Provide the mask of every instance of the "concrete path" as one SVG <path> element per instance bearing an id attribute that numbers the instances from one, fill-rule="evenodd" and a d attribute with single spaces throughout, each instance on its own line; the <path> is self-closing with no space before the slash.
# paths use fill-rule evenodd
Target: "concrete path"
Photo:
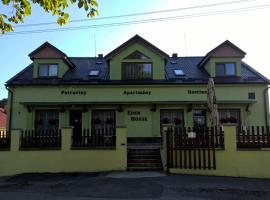
<path id="1" fill-rule="evenodd" d="M 152 200 L 156 199 L 167 200 L 179 200 L 183 199 L 192 200 L 220 199 L 225 200 L 229 199 L 238 200 L 255 200 L 259 199 L 270 200 L 270 180 L 258 179 L 237 178 L 181 175 L 168 175 L 164 173 L 154 172 L 114 172 L 110 173 L 90 173 L 48 174 L 25 174 L 8 177 L 0 177 L 0 199 L 7 200 L 27 199 L 28 200 L 81 200 L 104 200 L 115 199 L 142 200 Z"/>

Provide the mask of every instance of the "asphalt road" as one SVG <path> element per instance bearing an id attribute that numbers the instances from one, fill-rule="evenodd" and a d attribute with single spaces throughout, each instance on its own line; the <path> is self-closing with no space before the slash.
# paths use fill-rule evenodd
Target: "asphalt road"
<path id="1" fill-rule="evenodd" d="M 186 175 L 170 175 L 148 172 L 138 173 L 123 172 L 119 173 L 97 173 L 99 174 L 83 173 L 55 174 L 25 174 L 8 177 L 0 177 L 0 200 L 15 200 L 19 199 L 34 200 L 43 200 L 47 199 L 54 200 L 105 200 L 112 199 L 145 200 L 161 199 L 164 200 L 179 200 L 183 199 L 192 200 L 218 199 L 223 200 L 229 199 L 238 200 L 255 200 L 259 199 L 270 200 L 270 180 L 262 179 L 233 178 L 229 177 L 194 176 Z"/>

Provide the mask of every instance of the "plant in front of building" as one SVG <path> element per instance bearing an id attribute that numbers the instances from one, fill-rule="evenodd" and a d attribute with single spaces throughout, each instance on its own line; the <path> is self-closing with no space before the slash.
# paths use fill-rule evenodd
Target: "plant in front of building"
<path id="1" fill-rule="evenodd" d="M 92 120 L 94 124 L 101 124 L 101 119 L 97 117 L 98 118 L 95 118 Z"/>
<path id="2" fill-rule="evenodd" d="M 166 117 L 162 119 L 162 123 L 165 124 L 166 124 L 170 123 L 170 119 Z"/>
<path id="3" fill-rule="evenodd" d="M 107 124 L 111 124 L 114 123 L 114 119 L 112 118 L 107 118 L 106 121 Z"/>
<path id="4" fill-rule="evenodd" d="M 237 123 L 237 119 L 234 117 L 230 117 L 229 121 L 231 122 L 229 123 Z"/>
<path id="5" fill-rule="evenodd" d="M 181 124 L 182 120 L 180 118 L 176 117 L 175 119 L 174 117 L 174 123 L 177 124 Z"/>

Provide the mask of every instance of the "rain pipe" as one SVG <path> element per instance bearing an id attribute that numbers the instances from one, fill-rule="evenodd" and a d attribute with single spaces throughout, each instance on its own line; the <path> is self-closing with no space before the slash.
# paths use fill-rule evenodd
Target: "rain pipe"
<path id="1" fill-rule="evenodd" d="M 8 90 L 10 94 L 10 99 L 9 104 L 10 102 L 9 111 L 9 118 L 8 129 L 9 134 L 11 130 L 12 120 L 12 114 L 13 108 L 12 110 L 13 106 L 13 91 L 10 90 L 7 86 L 8 85 L 5 86 L 6 90 Z"/>
<path id="2" fill-rule="evenodd" d="M 269 86 L 265 89 L 264 90 L 263 94 L 264 92 L 264 106 L 265 120 L 265 125 L 268 126 L 268 120 L 269 110 L 269 106 L 267 106 L 267 98 L 266 100 L 267 95 L 266 95 L 268 91 L 270 88 L 270 86 Z M 268 103 L 269 105 L 269 102 Z"/>

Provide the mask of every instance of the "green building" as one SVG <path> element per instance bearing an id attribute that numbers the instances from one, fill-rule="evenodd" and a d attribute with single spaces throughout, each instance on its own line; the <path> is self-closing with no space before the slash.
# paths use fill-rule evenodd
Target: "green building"
<path id="1" fill-rule="evenodd" d="M 136 35 L 105 56 L 100 54 L 96 57 L 70 57 L 52 45 L 46 42 L 28 55 L 33 62 L 6 83 L 9 93 L 9 110 L 8 125 L 9 129 L 37 130 L 56 129 L 73 125 L 73 134 L 79 137 L 85 129 L 113 129 L 120 126 L 127 126 L 127 137 L 160 137 L 162 124 L 175 124 L 175 126 L 210 126 L 210 116 L 207 106 L 207 83 L 210 76 L 214 79 L 221 124 L 234 124 L 246 126 L 253 125 L 265 126 L 269 124 L 268 88 L 269 80 L 247 64 L 242 61 L 246 53 L 227 40 L 202 57 L 178 57 L 176 53 L 170 56 L 138 35 Z"/>

